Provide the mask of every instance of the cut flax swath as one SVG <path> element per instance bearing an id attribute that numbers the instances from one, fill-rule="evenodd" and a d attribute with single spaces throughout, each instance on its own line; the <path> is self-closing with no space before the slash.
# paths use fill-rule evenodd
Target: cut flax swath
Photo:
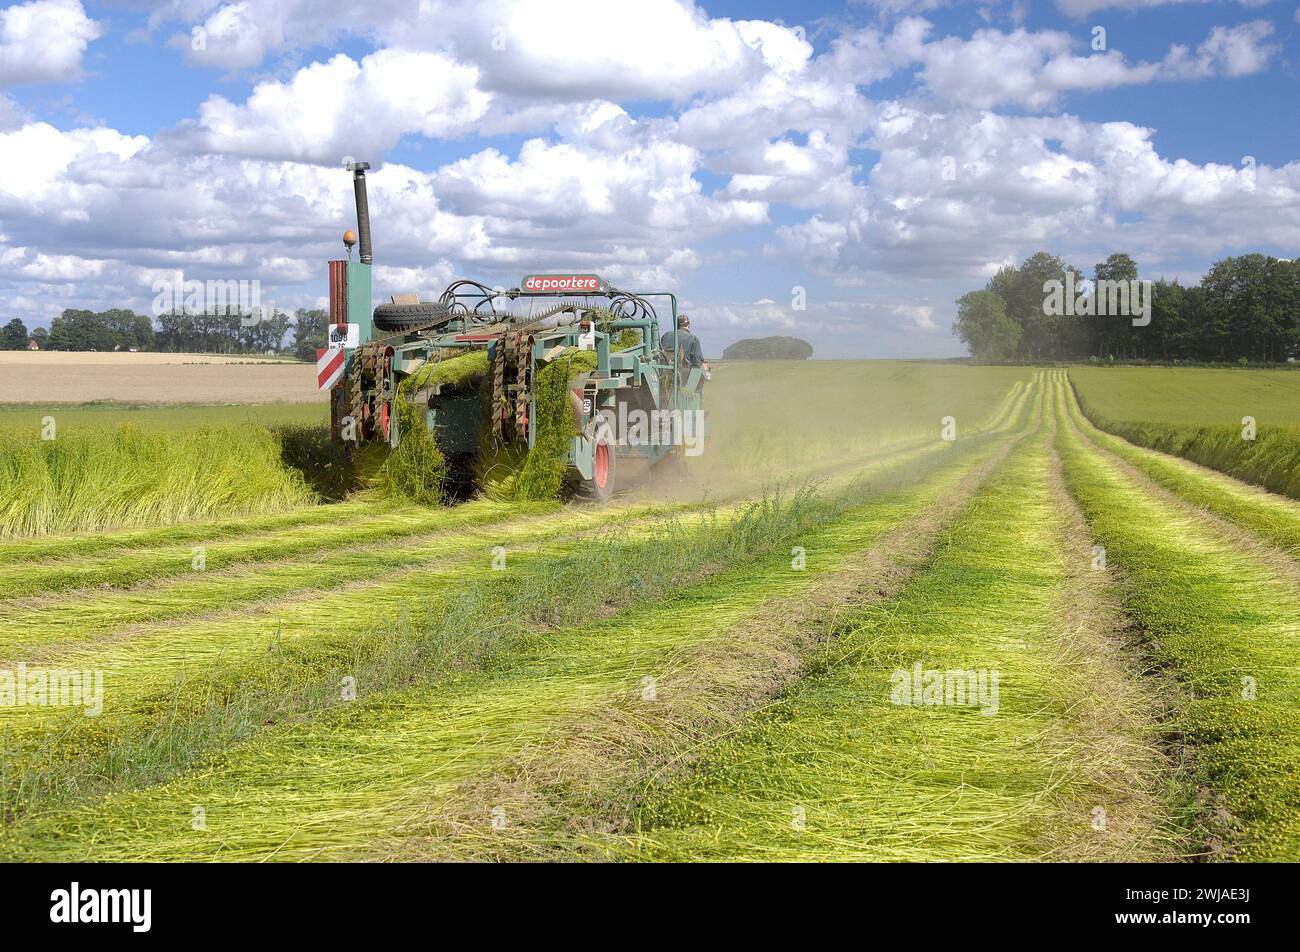
<path id="1" fill-rule="evenodd" d="M 1294 661 L 1300 651 L 1300 602 L 1295 584 L 1192 512 L 1131 481 L 1086 440 L 1063 411 L 1057 434 L 1067 485 L 1083 511 L 1093 534 L 1122 574 L 1124 606 L 1137 625 L 1145 658 L 1176 682 L 1183 696 L 1165 726 L 1187 768 L 1191 788 L 1177 817 L 1197 856 L 1211 859 L 1292 860 L 1300 849 L 1300 750 L 1294 726 L 1300 716 L 1300 672 Z"/>
<path id="2" fill-rule="evenodd" d="M 645 788 L 681 775 L 712 738 L 725 734 L 799 677 L 801 665 L 815 648 L 837 633 L 847 610 L 896 593 L 918 568 L 948 522 L 960 511 L 1009 450 L 1007 440 L 966 447 L 960 460 L 949 458 L 937 474 L 925 474 L 937 461 L 900 467 L 890 482 L 900 487 L 830 524 L 814 538 L 801 539 L 818 561 L 820 571 L 785 575 L 808 584 L 791 593 L 788 586 L 772 586 L 769 597 L 723 630 L 710 598 L 698 603 L 710 616 L 696 623 L 719 631 L 719 636 L 683 650 L 656 680 L 657 703 L 648 704 L 631 694 L 611 696 L 605 704 L 549 732 L 544 742 L 529 748 L 494 775 L 472 781 L 429 819 L 410 824 L 431 826 L 433 834 L 396 844 L 391 848 L 441 858 L 535 858 L 585 852 L 584 846 L 601 832 L 624 831 L 632 825 L 629 812 Z M 507 832 L 484 830 L 476 804 L 500 802 L 515 821 Z"/>

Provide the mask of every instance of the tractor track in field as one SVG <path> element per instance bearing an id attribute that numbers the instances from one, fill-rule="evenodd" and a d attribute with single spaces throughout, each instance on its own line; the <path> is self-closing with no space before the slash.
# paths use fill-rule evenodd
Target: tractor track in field
<path id="1" fill-rule="evenodd" d="M 561 858 L 572 854 L 572 839 L 594 832 L 626 831 L 639 790 L 647 784 L 667 783 L 679 772 L 690 771 L 697 747 L 727 732 L 799 678 L 808 655 L 834 636 L 845 612 L 893 597 L 926 564 L 946 526 L 961 512 L 1024 435 L 1010 436 L 934 505 L 879 537 L 871 547 L 796 595 L 772 599 L 728 629 L 725 638 L 707 641 L 682 653 L 672 671 L 658 680 L 656 693 L 666 701 L 648 707 L 632 695 L 616 697 L 559 725 L 488 777 L 471 779 L 431 816 L 413 821 L 389 850 L 376 850 L 378 858 L 483 860 Z M 484 829 L 484 803 L 493 804 L 512 819 L 507 830 Z M 432 832 L 413 836 L 411 830 L 424 827 Z"/>
<path id="2" fill-rule="evenodd" d="M 1063 462 L 1055 444 L 1059 423 L 1053 413 L 1049 421 L 1047 481 L 1059 517 L 1057 539 L 1061 552 L 1065 553 L 1066 577 L 1060 606 L 1058 631 L 1063 659 L 1091 689 L 1081 693 L 1076 721 L 1082 748 L 1095 752 L 1120 742 L 1128 747 L 1128 757 L 1097 761 L 1094 769 L 1096 786 L 1112 791 L 1102 832 L 1080 824 L 1066 851 L 1073 859 L 1114 859 L 1110 844 L 1152 841 L 1170 826 L 1160 775 L 1168 776 L 1174 769 L 1174 760 L 1155 738 L 1156 726 L 1166 719 L 1173 704 L 1174 688 L 1166 682 L 1153 683 L 1142 676 L 1142 662 L 1133 655 L 1134 621 L 1125 613 L 1117 570 L 1110 566 L 1100 570 L 1094 567 L 1093 539 L 1082 511 L 1066 485 Z M 1172 842 L 1156 854 L 1133 858 L 1174 858 Z"/>

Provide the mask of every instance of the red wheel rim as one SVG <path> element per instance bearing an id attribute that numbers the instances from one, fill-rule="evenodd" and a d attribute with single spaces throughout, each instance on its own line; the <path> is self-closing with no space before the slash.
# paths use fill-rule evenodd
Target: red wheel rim
<path id="1" fill-rule="evenodd" d="M 608 481 L 609 467 L 609 447 L 607 443 L 600 442 L 595 446 L 594 467 L 594 480 L 597 487 L 603 489 Z"/>

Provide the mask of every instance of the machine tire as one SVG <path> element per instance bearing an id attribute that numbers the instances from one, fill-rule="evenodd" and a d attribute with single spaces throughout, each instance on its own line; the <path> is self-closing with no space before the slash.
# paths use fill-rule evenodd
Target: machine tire
<path id="1" fill-rule="evenodd" d="M 579 499 L 590 502 L 603 503 L 609 500 L 614 494 L 616 482 L 616 462 L 617 458 L 613 430 L 606 418 L 602 415 L 596 424 L 594 435 L 596 445 L 592 479 L 580 479 L 576 494 Z"/>
<path id="2" fill-rule="evenodd" d="M 386 331 L 401 332 L 428 325 L 444 322 L 450 318 L 450 311 L 447 305 L 436 302 L 424 302 L 415 304 L 398 304 L 390 303 L 382 304 L 375 308 L 373 316 L 374 326 L 378 329 Z"/>

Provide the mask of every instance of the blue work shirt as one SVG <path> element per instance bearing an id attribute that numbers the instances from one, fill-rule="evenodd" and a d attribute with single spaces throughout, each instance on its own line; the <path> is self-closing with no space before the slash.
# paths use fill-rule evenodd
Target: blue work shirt
<path id="1" fill-rule="evenodd" d="M 671 356 L 678 347 L 681 352 L 680 362 L 684 367 L 694 368 L 703 366 L 702 348 L 698 338 L 688 331 L 682 330 L 675 332 L 667 332 L 661 337 L 660 349 Z"/>

